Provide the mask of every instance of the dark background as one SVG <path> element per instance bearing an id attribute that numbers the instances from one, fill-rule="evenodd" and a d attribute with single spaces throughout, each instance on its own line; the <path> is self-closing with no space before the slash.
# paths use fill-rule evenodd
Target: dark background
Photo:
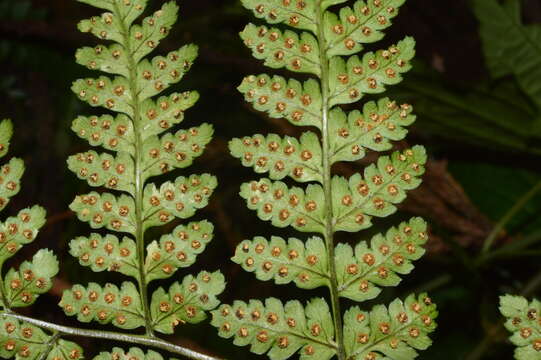
<path id="1" fill-rule="evenodd" d="M 409 34 L 416 38 L 418 53 L 414 68 L 403 83 L 393 88 L 387 96 L 411 102 L 418 116 L 418 121 L 411 131 L 407 144 L 423 144 L 428 148 L 430 159 L 424 185 L 410 194 L 400 214 L 376 223 L 377 231 L 412 215 L 422 215 L 432 224 L 429 252 L 398 288 L 385 290 L 377 300 L 384 303 L 413 291 L 429 291 L 440 308 L 439 327 L 433 336 L 434 344 L 420 359 L 511 359 L 513 351 L 497 311 L 498 295 L 505 293 L 539 294 L 541 250 L 535 241 L 541 240 L 540 197 L 535 195 L 522 205 L 498 234 L 494 249 L 527 239 L 533 245 L 483 259 L 480 249 L 499 221 L 540 181 L 541 121 L 535 99 L 522 88 L 513 73 L 496 76 L 488 68 L 479 31 L 479 21 L 467 0 L 408 0 L 385 40 L 373 48 L 386 46 Z M 89 233 L 89 226 L 78 221 L 67 207 L 76 194 L 88 192 L 90 188 L 67 170 L 66 159 L 69 155 L 86 150 L 90 147 L 70 131 L 71 122 L 78 114 L 94 112 L 75 98 L 69 89 L 72 81 L 90 74 L 82 67 L 75 64 L 73 55 L 78 47 L 94 44 L 95 39 L 76 30 L 78 20 L 97 14 L 96 10 L 72 0 L 0 0 L 0 115 L 14 119 L 15 132 L 11 154 L 24 158 L 27 168 L 22 191 L 10 205 L 7 213 L 38 202 L 47 209 L 49 220 L 36 242 L 23 250 L 15 264 L 42 247 L 53 248 L 63 263 L 53 291 L 23 313 L 53 322 L 85 327 L 72 319 L 68 319 L 56 305 L 63 290 L 76 283 L 115 281 L 123 279 L 110 274 L 94 274 L 87 268 L 82 268 L 68 253 L 69 239 Z M 186 0 L 178 2 L 181 7 L 180 21 L 158 51 L 163 53 L 193 41 L 200 46 L 200 56 L 192 70 L 175 90 L 192 89 L 201 92 L 201 101 L 188 112 L 183 128 L 206 121 L 214 125 L 216 132 L 214 140 L 194 166 L 173 174 L 210 172 L 217 176 L 220 184 L 209 207 L 198 213 L 197 218 L 208 218 L 217 226 L 215 239 L 194 267 L 179 272 L 178 276 L 204 269 L 223 271 L 229 283 L 222 300 L 276 297 L 285 300 L 325 296 L 324 290 L 300 291 L 293 286 L 277 286 L 270 282 L 260 282 L 229 260 L 240 240 L 258 235 L 289 234 L 257 219 L 237 194 L 240 183 L 259 177 L 228 155 L 227 143 L 232 137 L 271 132 L 295 135 L 300 132 L 282 120 L 270 119 L 250 109 L 236 89 L 242 78 L 251 73 L 271 72 L 250 56 L 236 34 L 253 19 L 237 0 Z M 240 360 L 261 358 L 218 337 L 207 322 L 202 325 L 181 327 L 172 340 L 203 351 Z M 541 21 L 541 0 L 523 1 L 522 19 L 529 28 Z M 84 347 L 87 357 L 109 348 L 111 344 L 84 339 L 75 339 Z M 348 175 L 362 170 L 366 163 L 360 162 L 337 167 L 336 172 Z M 363 233 L 343 236 L 344 240 L 354 242 L 367 237 Z M 151 8 L 160 7 L 162 0 L 151 1 Z M 537 50 L 538 62 L 541 67 L 541 50 Z M 502 37 L 501 48 L 508 45 Z"/>

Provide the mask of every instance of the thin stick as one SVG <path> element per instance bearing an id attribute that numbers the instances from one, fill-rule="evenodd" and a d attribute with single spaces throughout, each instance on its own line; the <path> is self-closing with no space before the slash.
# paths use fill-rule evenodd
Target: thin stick
<path id="1" fill-rule="evenodd" d="M 119 333 L 108 331 L 91 330 L 65 326 L 52 323 L 36 319 L 13 313 L 8 313 L 2 312 L 0 315 L 5 318 L 12 318 L 20 320 L 39 327 L 45 329 L 65 335 L 120 341 L 157 348 L 172 353 L 196 360 L 225 360 L 220 358 L 207 355 L 168 342 L 158 338 L 144 335 L 136 335 Z"/>

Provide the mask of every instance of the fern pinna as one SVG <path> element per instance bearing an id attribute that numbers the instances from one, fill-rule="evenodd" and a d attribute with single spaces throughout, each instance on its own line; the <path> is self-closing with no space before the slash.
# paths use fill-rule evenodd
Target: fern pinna
<path id="1" fill-rule="evenodd" d="M 242 0 L 243 5 L 258 17 L 272 24 L 286 25 L 286 28 L 248 25 L 240 35 L 256 58 L 263 60 L 267 66 L 312 75 L 304 82 L 279 76 L 259 75 L 246 76 L 239 89 L 257 110 L 266 112 L 271 118 L 284 118 L 294 125 L 316 127 L 321 134 L 306 130 L 300 138 L 256 135 L 230 141 L 230 150 L 244 165 L 270 177 L 242 185 L 240 194 L 260 217 L 278 227 L 291 226 L 300 232 L 321 234 L 306 240 L 258 237 L 239 243 L 233 260 L 262 280 L 273 280 L 278 284 L 294 283 L 303 290 L 326 286 L 330 293 L 330 306 L 321 298 L 312 299 L 305 307 L 298 301 L 283 302 L 274 298 L 246 302 L 238 301 L 213 311 L 213 322 L 222 337 L 233 338 L 236 345 L 251 345 L 251 351 L 260 354 L 267 353 L 272 360 L 286 359 L 298 351 L 301 359 L 329 359 L 336 356 L 339 360 L 412 359 L 431 344 L 428 334 L 435 329 L 436 308 L 426 294 L 408 296 L 405 301 L 395 300 L 387 307 L 379 305 L 366 312 L 355 306 L 342 313 L 340 297 L 360 302 L 375 298 L 384 286 L 397 286 L 401 276 L 413 270 L 412 261 L 421 258 L 427 238 L 427 225 L 422 219 L 414 218 L 367 241 L 361 241 L 353 248 L 347 244 L 334 245 L 335 232 L 356 232 L 371 227 L 372 219 L 388 216 L 396 211 L 395 205 L 405 199 L 406 192 L 420 185 L 426 159 L 425 150 L 420 146 L 379 157 L 377 161 L 349 179 L 331 174 L 332 165 L 339 162 L 361 160 L 369 151 L 380 152 L 391 150 L 393 141 L 405 139 L 407 127 L 415 121 L 410 104 L 399 105 L 389 99 L 367 102 L 361 110 L 346 111 L 339 106 L 359 101 L 364 95 L 382 93 L 386 86 L 401 82 L 401 74 L 410 69 L 409 62 L 414 55 L 414 40 L 408 37 L 385 50 L 365 53 L 362 57 L 352 55 L 363 49 L 363 45 L 380 40 L 405 0 L 382 0 L 356 1 L 353 6 L 340 8 L 338 15 L 329 8 L 346 0 Z M 309 182 L 306 188 L 290 187 L 280 180 L 288 176 L 298 182 Z"/>
<path id="2" fill-rule="evenodd" d="M 115 271 L 135 280 L 103 285 L 95 283 L 76 285 L 65 291 L 60 304 L 67 315 L 74 316 L 81 322 L 94 321 L 127 330 L 145 328 L 145 337 L 156 340 L 155 333 L 172 334 L 176 325 L 201 322 L 206 316 L 205 312 L 218 306 L 217 296 L 225 289 L 224 276 L 219 272 L 202 272 L 197 275 L 189 275 L 165 289 L 160 287 L 151 296 L 147 290 L 151 281 L 173 277 L 178 269 L 190 266 L 213 238 L 213 225 L 206 220 L 178 225 L 169 233 L 149 243 L 144 235 L 149 228 L 166 225 L 178 218 L 187 219 L 206 205 L 217 184 L 216 178 L 208 174 L 184 176 L 157 185 L 149 182 L 150 178 L 189 166 L 203 151 L 214 133 L 210 124 L 169 132 L 184 119 L 184 113 L 199 99 L 196 92 L 173 93 L 155 98 L 161 93 L 181 80 L 192 65 L 197 55 L 197 46 L 188 45 L 162 56 L 145 59 L 167 35 L 177 18 L 178 8 L 175 2 L 168 2 L 138 24 L 133 23 L 143 14 L 148 0 L 78 0 L 107 12 L 80 22 L 78 28 L 112 44 L 81 48 L 76 55 L 77 62 L 89 68 L 113 75 L 75 80 L 72 89 L 79 98 L 94 107 L 102 107 L 115 115 L 80 116 L 73 123 L 73 130 L 93 146 L 101 146 L 109 152 L 90 151 L 71 156 L 68 161 L 69 168 L 92 187 L 103 187 L 107 190 L 77 196 L 70 206 L 81 221 L 88 222 L 92 228 L 106 230 L 71 240 L 70 253 L 79 259 L 80 264 L 96 271 Z"/>
<path id="3" fill-rule="evenodd" d="M 52 278 L 59 272 L 59 265 L 56 256 L 50 251 L 46 249 L 41 249 L 33 256 L 32 260 L 23 262 L 18 269 L 10 268 L 4 276 L 3 268 L 6 261 L 12 257 L 25 245 L 34 241 L 40 229 L 45 223 L 46 212 L 41 206 L 33 206 L 22 210 L 15 216 L 7 218 L 4 222 L 0 222 L 0 357 L 5 358 L 14 357 L 18 359 L 76 360 L 81 358 L 82 354 L 81 348 L 73 342 L 62 339 L 60 334 L 56 332 L 51 333 L 34 323 L 32 319 L 28 319 L 16 313 L 15 309 L 32 305 L 40 295 L 49 291 L 52 286 Z M 5 209 L 11 198 L 19 192 L 21 187 L 20 181 L 25 169 L 23 161 L 17 158 L 13 158 L 0 167 L 0 210 Z M 13 131 L 11 120 L 2 120 L 0 124 L 0 158 L 4 157 L 8 151 Z"/>
<path id="4" fill-rule="evenodd" d="M 541 359 L 541 302 L 535 299 L 530 302 L 522 296 L 505 295 L 500 297 L 500 311 L 505 318 L 505 328 L 511 332 L 510 342 L 516 346 L 514 354 L 514 358 L 518 360 L 537 360 Z"/>

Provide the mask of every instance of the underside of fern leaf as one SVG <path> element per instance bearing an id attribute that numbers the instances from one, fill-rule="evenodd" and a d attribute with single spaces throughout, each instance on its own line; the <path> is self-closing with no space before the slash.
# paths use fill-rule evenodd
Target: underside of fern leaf
<path id="1" fill-rule="evenodd" d="M 272 360 L 287 359 L 298 351 L 301 359 L 375 360 L 380 358 L 402 360 L 412 359 L 431 344 L 428 334 L 435 329 L 436 307 L 426 295 L 410 295 L 403 302 L 397 298 L 387 307 L 379 305 L 367 312 L 356 306 L 342 312 L 340 297 L 360 302 L 376 298 L 383 288 L 398 285 L 402 276 L 413 271 L 413 262 L 424 254 L 423 246 L 428 241 L 426 224 L 421 218 L 414 218 L 369 239 L 362 240 L 353 247 L 347 244 L 335 244 L 334 233 L 341 231 L 353 233 L 369 228 L 378 219 L 394 213 L 409 191 L 419 186 L 427 158 L 424 148 L 417 146 L 400 151 L 393 151 L 393 143 L 407 137 L 407 127 L 415 121 L 410 105 L 397 103 L 387 98 L 366 102 L 361 110 L 347 110 L 339 106 L 359 102 L 365 95 L 383 93 L 386 87 L 400 82 L 414 55 L 415 40 L 408 37 L 389 48 L 357 55 L 366 45 L 381 40 L 405 0 L 377 0 L 357 1 L 336 11 L 328 9 L 332 6 L 342 4 L 345 0 L 242 0 L 243 5 L 258 18 L 266 20 L 271 26 L 249 24 L 240 35 L 255 57 L 270 67 L 308 74 L 310 79 L 303 81 L 265 74 L 247 76 L 238 88 L 247 101 L 272 118 L 284 118 L 294 125 L 315 127 L 318 131 L 306 130 L 299 139 L 275 134 L 251 136 L 230 141 L 230 151 L 243 165 L 269 177 L 242 184 L 240 194 L 249 208 L 256 211 L 259 218 L 279 227 L 291 227 L 302 233 L 317 233 L 309 238 L 256 237 L 239 243 L 233 260 L 262 281 L 272 280 L 277 284 L 293 283 L 304 289 L 328 287 L 330 303 L 320 298 L 311 299 L 305 306 L 295 299 L 284 304 L 278 299 L 255 300 L 224 305 L 214 311 L 212 323 L 223 337 L 233 338 L 236 345 L 250 345 L 253 352 L 268 355 Z M 363 159 L 370 152 L 389 152 L 349 179 L 331 174 L 334 163 Z M 307 186 L 289 186 L 283 180 L 288 177 Z"/>
<path id="2" fill-rule="evenodd" d="M 194 45 L 186 45 L 163 56 L 146 58 L 168 34 L 177 19 L 178 8 L 174 1 L 164 3 L 161 8 L 149 16 L 142 18 L 148 0 L 79 0 L 106 11 L 102 14 L 80 22 L 79 30 L 92 34 L 108 43 L 79 49 L 76 55 L 77 63 L 102 73 L 94 78 L 81 79 L 74 82 L 72 89 L 79 98 L 93 107 L 104 108 L 106 112 L 100 115 L 80 116 L 73 123 L 73 130 L 92 145 L 104 147 L 106 152 L 90 151 L 71 156 L 68 161 L 69 168 L 92 187 L 102 188 L 77 197 L 70 206 L 80 219 L 96 231 L 70 241 L 70 252 L 84 266 L 94 271 L 109 271 L 121 273 L 127 278 L 120 284 L 102 284 L 92 283 L 76 285 L 64 292 L 60 305 L 67 315 L 74 316 L 81 322 L 97 322 L 128 330 L 144 328 L 147 337 L 156 338 L 155 333 L 173 333 L 176 325 L 204 321 L 207 312 L 218 305 L 217 297 L 226 286 L 221 272 L 202 272 L 195 276 L 190 275 L 172 283 L 168 289 L 159 288 L 151 295 L 148 291 L 149 282 L 174 277 L 178 269 L 192 265 L 213 237 L 213 225 L 206 221 L 178 224 L 171 233 L 155 239 L 148 239 L 144 236 L 149 228 L 165 225 L 179 219 L 188 219 L 207 204 L 217 184 L 216 178 L 210 174 L 193 175 L 155 184 L 148 179 L 191 165 L 202 153 L 213 134 L 212 125 L 205 124 L 187 129 L 174 128 L 184 119 L 185 111 L 195 104 L 199 96 L 195 91 L 162 93 L 181 80 L 191 67 L 199 49 Z M 142 353 L 136 358 L 162 358 L 156 353 L 143 354 L 140 349 L 131 349 L 130 353 Z M 102 354 L 98 358 L 119 358 L 115 355 Z"/>
<path id="3" fill-rule="evenodd" d="M 541 359 L 541 325 L 540 321 L 541 317 L 541 303 L 536 299 L 530 302 L 523 297 L 519 296 L 505 295 L 500 298 L 500 311 L 506 318 L 505 326 L 512 334 L 510 340 L 516 347 L 514 355 L 515 359 L 520 360 L 537 360 Z"/>
<path id="4" fill-rule="evenodd" d="M 62 339 L 59 334 L 50 332 L 27 322 L 17 319 L 16 309 L 32 305 L 40 295 L 45 293 L 51 289 L 53 278 L 59 271 L 59 266 L 57 258 L 50 250 L 42 249 L 35 254 L 31 260 L 22 262 L 18 269 L 12 267 L 4 274 L 3 267 L 6 261 L 15 255 L 24 246 L 34 241 L 39 231 L 45 223 L 46 210 L 39 206 L 35 206 L 21 210 L 16 216 L 9 217 L 0 224 L 0 357 L 8 359 L 13 357 L 17 359 L 48 359 L 76 360 L 82 358 L 82 349 L 75 343 Z M 0 210 L 4 209 L 8 204 L 11 198 L 19 192 L 21 186 L 20 181 L 25 169 L 23 161 L 17 158 L 13 158 L 0 167 Z M 4 157 L 8 151 L 13 131 L 13 126 L 10 120 L 2 120 L 0 124 L 0 157 Z"/>

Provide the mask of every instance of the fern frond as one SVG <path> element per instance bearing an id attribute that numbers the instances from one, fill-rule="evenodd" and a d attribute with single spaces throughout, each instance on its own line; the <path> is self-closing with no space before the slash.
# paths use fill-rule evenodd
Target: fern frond
<path id="1" fill-rule="evenodd" d="M 33 305 L 40 295 L 49 291 L 53 284 L 53 277 L 59 272 L 59 266 L 57 258 L 50 250 L 42 249 L 35 253 L 30 261 L 23 261 L 18 268 L 11 267 L 4 275 L 3 267 L 6 261 L 18 253 L 23 246 L 32 243 L 36 238 L 40 229 L 45 225 L 46 210 L 36 205 L 19 211 L 16 216 L 9 217 L 0 224 L 0 357 L 7 359 L 14 358 L 20 360 L 24 359 L 37 360 L 47 359 L 78 360 L 83 357 L 82 349 L 76 343 L 62 339 L 61 334 L 48 332 L 25 321 L 20 321 L 13 316 L 17 316 L 14 309 Z M 14 157 L 0 168 L 0 211 L 4 209 L 11 198 L 20 191 L 20 181 L 25 169 L 23 161 Z M 2 120 L 0 124 L 0 157 L 6 156 L 9 147 L 11 138 L 13 134 L 13 126 L 10 120 Z"/>
<path id="2" fill-rule="evenodd" d="M 198 54 L 198 46 L 190 44 L 161 56 L 147 57 L 169 33 L 177 18 L 179 9 L 174 1 L 165 2 L 160 9 L 142 19 L 148 0 L 79 0 L 85 3 L 104 10 L 103 14 L 79 22 L 79 30 L 93 35 L 106 43 L 77 50 L 76 59 L 79 64 L 106 74 L 74 81 L 72 89 L 81 100 L 107 113 L 94 116 L 78 116 L 71 128 L 91 145 L 105 147 L 105 154 L 93 150 L 72 156 L 68 160 L 69 168 L 92 187 L 107 188 L 110 192 L 96 191 L 76 197 L 70 207 L 82 221 L 88 222 L 91 228 L 106 231 L 72 239 L 69 252 L 92 271 L 114 271 L 131 278 L 121 284 L 100 284 L 75 285 L 64 293 L 60 305 L 68 315 L 76 315 L 81 322 L 95 321 L 128 330 L 145 327 L 146 337 L 152 341 L 160 341 L 153 332 L 173 333 L 173 324 L 201 322 L 205 317 L 204 313 L 218 306 L 217 296 L 223 291 L 226 282 L 220 273 L 202 273 L 196 278 L 190 275 L 183 278 L 191 284 L 175 283 L 168 294 L 161 288 L 149 295 L 148 285 L 151 281 L 171 277 L 178 269 L 190 266 L 212 239 L 213 224 L 203 221 L 177 226 L 172 233 L 150 242 L 145 235 L 149 228 L 165 225 L 177 219 L 188 219 L 205 206 L 217 185 L 216 177 L 208 174 L 182 176 L 156 185 L 150 179 L 191 165 L 212 139 L 213 127 L 208 124 L 170 131 L 184 120 L 185 112 L 200 98 L 196 91 L 167 93 L 172 86 L 180 82 L 191 68 Z M 182 292 L 188 309 L 197 309 L 197 316 L 185 316 L 183 308 L 175 307 L 173 312 L 163 312 L 160 303 L 173 299 L 177 292 Z M 115 348 L 112 353 L 103 353 L 96 358 L 138 357 L 162 358 L 154 352 L 143 354 L 141 350 L 133 348 L 127 353 Z M 197 283 L 198 291 L 192 290 L 191 282 Z"/>
<path id="3" fill-rule="evenodd" d="M 359 102 L 365 95 L 383 93 L 387 86 L 396 85 L 411 67 L 410 62 L 415 53 L 415 41 L 409 37 L 385 49 L 356 55 L 365 45 L 381 40 L 405 0 L 381 0 L 355 1 L 351 7 L 343 6 L 335 12 L 329 7 L 347 2 L 343 0 L 308 1 L 304 0 L 242 0 L 243 5 L 258 17 L 277 27 L 248 24 L 240 36 L 255 57 L 271 68 L 309 74 L 305 82 L 266 74 L 246 76 L 238 89 L 255 109 L 273 118 L 282 118 L 297 126 L 309 126 L 320 132 L 306 131 L 300 138 L 256 135 L 232 140 L 229 144 L 231 154 L 242 161 L 242 165 L 269 177 L 241 184 L 240 195 L 259 218 L 281 228 L 290 226 L 297 231 L 322 234 L 307 240 L 257 237 L 239 243 L 232 260 L 263 281 L 273 280 L 277 284 L 295 283 L 298 288 L 311 289 L 326 285 L 330 294 L 330 306 L 322 299 L 318 300 L 320 311 L 325 314 L 330 325 L 324 344 L 313 345 L 311 338 L 300 340 L 281 332 L 258 318 L 250 322 L 250 316 L 240 316 L 234 312 L 249 307 L 252 312 L 274 306 L 281 315 L 283 307 L 277 299 L 267 299 L 266 304 L 254 300 L 248 304 L 237 302 L 213 312 L 213 325 L 218 327 L 220 336 L 233 339 L 236 345 L 252 345 L 251 351 L 260 354 L 267 352 L 270 359 L 286 359 L 302 347 L 300 359 L 328 359 L 335 356 L 340 360 L 372 359 L 411 360 L 431 343 L 426 335 L 434 330 L 435 306 L 426 304 L 427 322 L 423 328 L 418 317 L 407 308 L 415 299 L 408 296 L 405 305 L 397 299 L 388 309 L 379 304 L 372 312 L 373 316 L 365 325 L 367 336 L 356 342 L 358 324 L 349 320 L 361 312 L 357 307 L 342 316 L 341 297 L 360 302 L 376 298 L 382 287 L 398 286 L 401 276 L 413 271 L 413 261 L 422 257 L 427 239 L 425 223 L 420 219 L 413 219 L 367 241 L 361 241 L 353 248 L 347 244 L 335 244 L 334 233 L 341 231 L 353 233 L 369 228 L 376 220 L 393 214 L 408 192 L 419 187 L 427 159 L 426 151 L 419 146 L 381 156 L 365 167 L 362 173 L 349 177 L 333 176 L 332 166 L 340 162 L 361 160 L 371 152 L 387 152 L 407 136 L 407 129 L 415 120 L 411 105 L 399 105 L 387 98 L 366 102 L 361 110 L 345 110 L 339 106 Z M 303 188 L 279 181 L 287 177 L 299 183 L 309 183 Z M 390 323 L 385 333 L 377 333 L 376 323 Z M 304 316 L 309 312 L 293 300 L 294 307 Z M 403 316 L 396 327 L 394 317 L 404 312 L 408 314 L 408 321 Z"/>

